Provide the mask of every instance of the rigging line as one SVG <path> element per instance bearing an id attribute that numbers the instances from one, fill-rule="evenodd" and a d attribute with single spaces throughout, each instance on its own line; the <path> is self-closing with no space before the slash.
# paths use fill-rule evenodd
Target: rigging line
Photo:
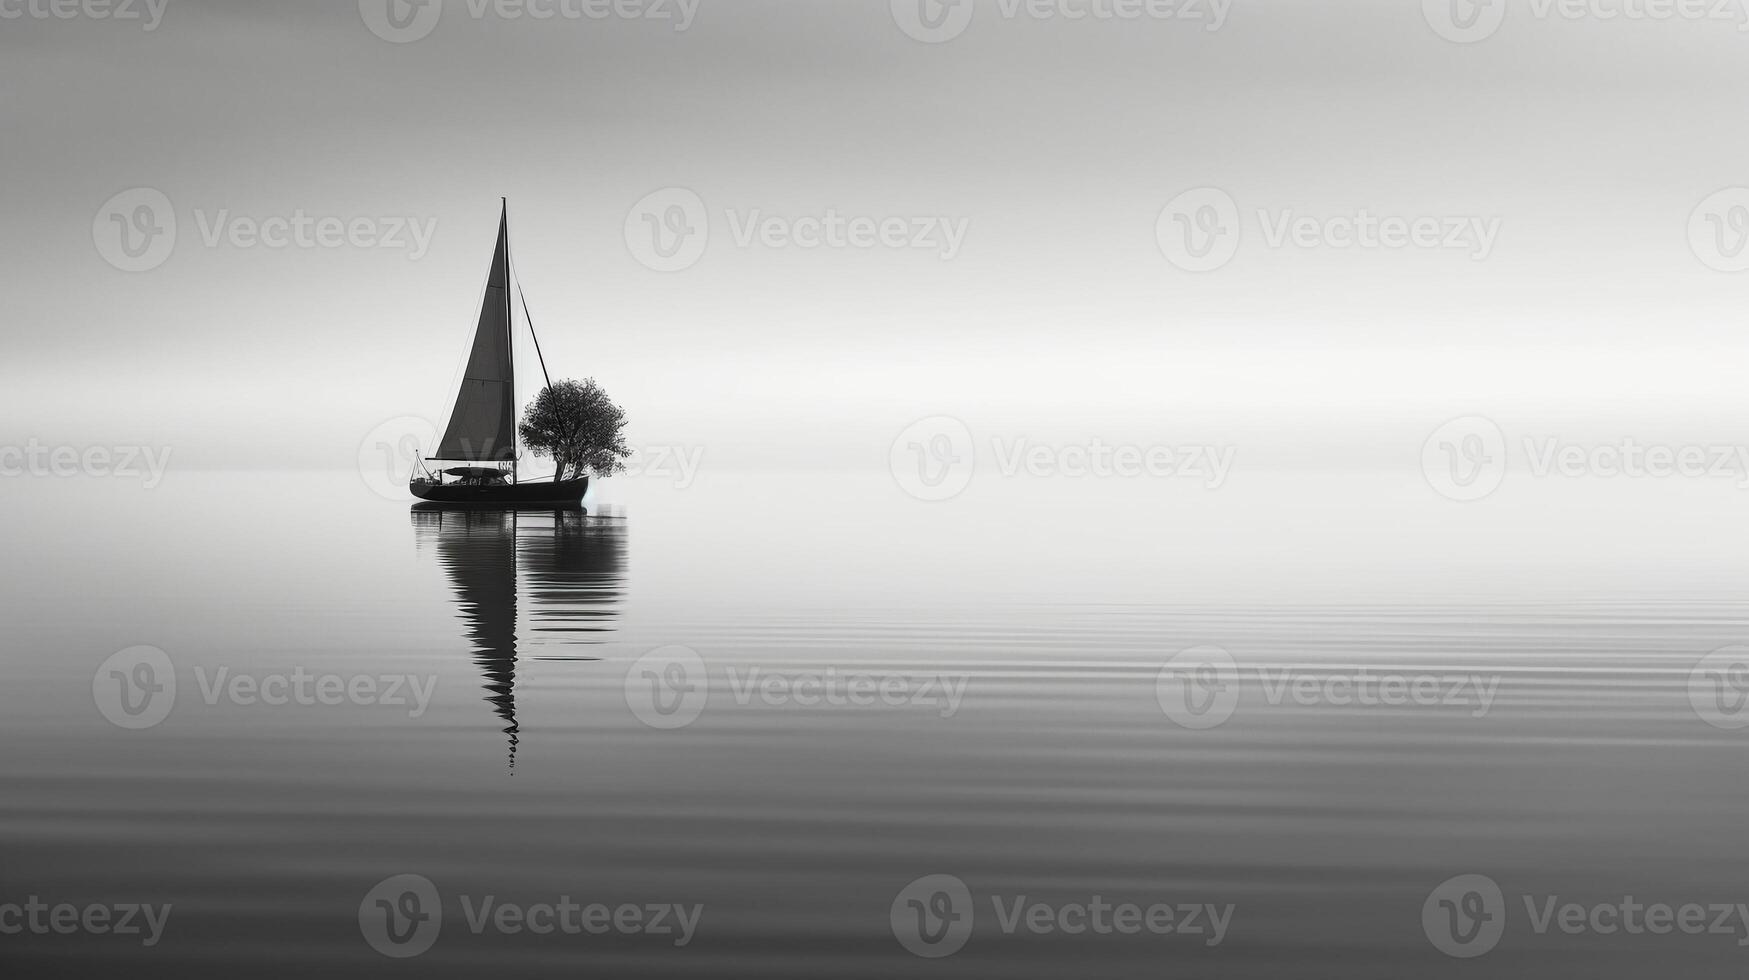
<path id="1" fill-rule="evenodd" d="M 530 328 L 531 339 L 533 340 L 548 389 L 553 386 L 544 361 L 544 355 L 541 350 L 537 335 L 534 330 L 531 314 L 529 312 L 525 294 L 519 281 L 517 281 L 517 291 L 523 307 L 526 319 Z"/>

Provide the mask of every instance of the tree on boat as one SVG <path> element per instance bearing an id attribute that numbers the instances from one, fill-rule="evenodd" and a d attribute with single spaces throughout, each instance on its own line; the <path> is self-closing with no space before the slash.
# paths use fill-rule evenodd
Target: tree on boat
<path id="1" fill-rule="evenodd" d="M 555 480 L 578 479 L 590 472 L 601 478 L 609 477 L 625 470 L 625 459 L 633 454 L 624 441 L 625 414 L 591 378 L 582 382 L 567 380 L 546 387 L 529 407 L 520 426 L 523 445 L 537 455 L 554 459 L 558 468 Z"/>

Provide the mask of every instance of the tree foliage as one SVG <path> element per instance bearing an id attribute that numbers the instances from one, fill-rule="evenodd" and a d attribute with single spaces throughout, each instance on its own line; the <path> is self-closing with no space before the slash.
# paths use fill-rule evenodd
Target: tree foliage
<path id="1" fill-rule="evenodd" d="M 624 442 L 625 414 L 591 378 L 583 382 L 565 380 L 544 389 L 527 410 L 520 428 L 523 443 L 538 456 L 553 458 L 558 465 L 557 480 L 580 479 L 586 469 L 601 477 L 611 476 L 625 470 L 624 460 L 633 453 Z"/>

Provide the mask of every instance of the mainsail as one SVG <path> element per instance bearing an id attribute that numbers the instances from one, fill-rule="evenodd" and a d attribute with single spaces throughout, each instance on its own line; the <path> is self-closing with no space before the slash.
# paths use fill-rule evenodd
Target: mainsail
<path id="1" fill-rule="evenodd" d="M 508 462 L 516 459 L 514 377 L 511 337 L 510 281 L 506 204 L 472 351 L 451 421 L 434 459 L 450 461 Z"/>

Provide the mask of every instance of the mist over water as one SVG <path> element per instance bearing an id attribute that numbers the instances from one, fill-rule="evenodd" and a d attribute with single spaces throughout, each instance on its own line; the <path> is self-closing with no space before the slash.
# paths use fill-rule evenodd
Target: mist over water
<path id="1" fill-rule="evenodd" d="M 1336 962 L 1355 977 L 1458 976 L 1469 966 L 1430 945 L 1421 913 L 1436 888 L 1459 875 L 1487 875 L 1507 896 L 1506 932 L 1484 962 L 1489 976 L 1729 976 L 1742 954 L 1733 935 L 1572 935 L 1534 928 L 1523 896 L 1567 902 L 1736 903 L 1743 883 L 1741 735 L 1707 723 L 1691 698 L 1691 674 L 1710 651 L 1742 641 L 1748 611 L 1729 585 L 1745 570 L 1729 493 L 1688 493 L 1688 522 L 1630 530 L 1684 491 L 1594 484 L 1557 511 L 1534 484 L 1476 510 L 1403 479 L 1358 477 L 1220 491 L 1116 483 L 977 479 L 957 501 L 920 505 L 884 473 L 826 478 L 707 473 L 687 491 L 636 479 L 602 483 L 588 512 L 414 511 L 370 494 L 353 474 L 178 474 L 155 492 L 96 482 L 25 485 L 29 507 L 4 517 L 6 534 L 40 558 L 3 572 L 9 630 L 0 821 L 7 893 L 55 902 L 170 903 L 163 938 L 9 936 L 7 957 L 31 975 L 105 968 L 141 975 L 380 975 L 395 968 L 361 934 L 360 907 L 380 882 L 415 874 L 440 895 L 442 932 L 407 968 L 425 975 L 574 975 L 581 963 L 622 975 L 1062 976 L 1097 961 L 1100 976 L 1301 976 L 1293 962 Z M 111 655 L 142 644 L 164 650 L 177 675 L 174 705 L 156 726 L 131 731 L 107 719 L 93 676 Z M 926 964 L 903 946 L 906 888 L 940 874 L 964 883 L 974 914 L 962 949 Z M 635 930 L 508 932 L 491 923 L 562 901 L 641 909 Z M 1167 906 L 1191 934 L 1064 932 L 1089 914 L 1112 927 L 1124 905 Z M 1232 657 L 1205 695 L 1185 700 L 1161 672 L 1176 656 L 1215 647 Z M 308 675 L 312 703 L 237 698 L 230 682 Z M 320 704 L 324 676 L 373 679 L 373 695 Z M 385 703 L 389 679 L 407 678 L 402 704 Z M 1049 932 L 1024 925 L 1040 902 Z"/>

